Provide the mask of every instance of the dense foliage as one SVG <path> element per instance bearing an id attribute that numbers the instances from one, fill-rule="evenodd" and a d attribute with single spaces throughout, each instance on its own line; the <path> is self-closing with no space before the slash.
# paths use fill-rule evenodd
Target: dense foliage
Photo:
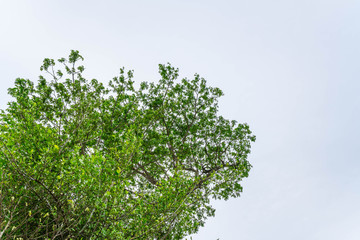
<path id="1" fill-rule="evenodd" d="M 255 140 L 247 125 L 227 120 L 217 114 L 217 99 L 224 94 L 220 89 L 207 86 L 205 80 L 196 75 L 193 80 L 183 79 L 177 82 L 178 70 L 169 65 L 159 65 L 160 79 L 158 83 L 142 82 L 138 88 L 134 88 L 133 72 L 120 69 L 120 75 L 112 79 L 106 87 L 95 79 L 88 81 L 83 76 L 84 67 L 78 64 L 84 58 L 76 51 L 71 51 L 70 57 L 59 59 L 56 66 L 54 59 L 45 59 L 41 69 L 49 74 L 50 81 L 41 75 L 37 84 L 25 79 L 16 79 L 14 87 L 9 89 L 9 93 L 14 99 L 0 116 L 0 239 L 179 239 L 196 232 L 208 216 L 214 216 L 214 210 L 209 203 L 210 198 L 223 199 L 238 197 L 242 189 L 240 181 L 247 176 L 251 166 L 247 160 L 251 142 Z M 63 70 L 56 69 L 59 64 Z"/>

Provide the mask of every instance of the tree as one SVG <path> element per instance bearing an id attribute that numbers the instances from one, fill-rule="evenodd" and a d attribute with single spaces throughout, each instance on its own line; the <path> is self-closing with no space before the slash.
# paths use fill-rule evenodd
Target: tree
<path id="1" fill-rule="evenodd" d="M 40 69 L 50 75 L 51 81 L 41 75 L 37 84 L 25 79 L 16 79 L 15 86 L 7 91 L 14 99 L 0 115 L 0 239 L 179 239 L 196 232 L 209 216 L 214 216 L 214 210 L 209 203 L 211 198 L 226 199 L 239 196 L 242 190 L 240 181 L 247 176 L 251 166 L 247 160 L 251 142 L 256 140 L 247 125 L 227 120 L 217 114 L 218 108 L 217 99 L 224 94 L 220 89 L 207 86 L 205 80 L 196 74 L 193 80 L 183 79 L 177 83 L 178 70 L 170 65 L 159 65 L 160 79 L 158 83 L 142 82 L 138 88 L 134 88 L 133 72 L 120 69 L 120 75 L 112 79 L 106 87 L 95 79 L 88 81 L 83 76 L 84 66 L 78 64 L 83 58 L 78 51 L 72 51 L 67 59 L 62 58 L 57 61 L 66 71 L 58 69 L 54 59 L 45 59 Z"/>

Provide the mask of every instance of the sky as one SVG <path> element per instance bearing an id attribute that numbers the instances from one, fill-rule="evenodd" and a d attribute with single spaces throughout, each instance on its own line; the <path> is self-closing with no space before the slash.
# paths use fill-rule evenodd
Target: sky
<path id="1" fill-rule="evenodd" d="M 120 66 L 135 70 L 135 81 L 155 81 L 159 79 L 158 64 L 169 62 L 180 69 L 180 76 L 191 78 L 196 72 L 206 79 L 209 85 L 221 88 L 226 95 L 220 99 L 220 114 L 227 118 L 248 124 L 257 138 L 248 159 L 253 166 L 249 177 L 242 182 L 244 190 L 240 198 L 211 202 L 217 210 L 215 218 L 209 218 L 199 233 L 192 236 L 192 240 L 238 240 L 261 240 L 265 239 L 288 240 L 356 240 L 360 239 L 360 143 L 359 139 L 360 131 L 360 0 L 276 0 L 272 1 L 258 0 L 215 1 L 207 0 L 100 1 L 38 0 L 34 1 L 16 0 L 0 0 L 0 109 L 4 109 L 10 98 L 7 94 L 7 88 L 11 87 L 18 76 L 36 81 L 40 72 L 39 68 L 44 58 L 60 58 L 68 55 L 71 49 L 79 50 L 85 58 L 86 75 L 105 83 L 118 74 Z"/>

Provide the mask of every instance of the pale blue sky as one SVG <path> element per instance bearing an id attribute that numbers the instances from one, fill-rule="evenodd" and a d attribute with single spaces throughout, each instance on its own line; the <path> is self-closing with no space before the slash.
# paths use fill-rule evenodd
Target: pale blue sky
<path id="1" fill-rule="evenodd" d="M 118 73 L 119 66 L 134 69 L 136 80 L 158 80 L 157 64 L 169 62 L 180 69 L 181 76 L 191 77 L 195 72 L 206 78 L 210 85 L 221 87 L 226 94 L 220 101 L 220 113 L 228 118 L 248 123 L 258 138 L 249 159 L 254 166 L 248 179 L 244 180 L 244 192 L 242 197 L 224 202 L 213 202 L 217 210 L 216 217 L 208 220 L 206 226 L 192 239 L 253 240 L 275 239 L 280 240 L 356 240 L 360 239 L 360 153 L 360 81 L 360 2 L 353 0 L 301 0 L 205 1 L 195 0 L 169 1 L 96 1 L 42 0 L 32 1 L 0 0 L 0 108 L 4 108 L 8 100 L 7 91 L 17 76 L 37 80 L 42 59 L 46 57 L 57 58 L 67 55 L 71 49 L 78 49 L 85 58 L 87 76 L 106 82 Z"/>

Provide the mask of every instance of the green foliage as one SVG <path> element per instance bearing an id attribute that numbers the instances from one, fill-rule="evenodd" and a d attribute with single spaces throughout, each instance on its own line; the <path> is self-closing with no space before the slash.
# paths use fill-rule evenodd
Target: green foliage
<path id="1" fill-rule="evenodd" d="M 135 90 L 132 71 L 120 70 L 120 75 L 112 79 L 106 87 L 95 79 L 88 81 L 82 75 L 85 68 L 77 63 L 84 58 L 77 51 L 72 51 L 68 59 L 62 58 L 57 61 L 64 70 L 58 69 L 53 59 L 45 59 L 40 69 L 52 76 L 50 81 L 41 75 L 37 84 L 25 79 L 16 79 L 14 87 L 9 89 L 9 93 L 14 99 L 0 115 L 0 239 L 180 239 L 197 231 L 209 216 L 214 216 L 214 210 L 209 203 L 210 198 L 225 199 L 239 196 L 242 190 L 240 181 L 247 176 L 251 166 L 247 160 L 251 142 L 255 140 L 247 125 L 227 120 L 217 114 L 218 108 L 217 99 L 224 94 L 220 89 L 207 86 L 205 80 L 196 74 L 193 80 L 183 79 L 177 82 L 178 70 L 169 65 L 159 65 L 160 79 L 158 83 L 141 83 L 139 88 Z"/>

